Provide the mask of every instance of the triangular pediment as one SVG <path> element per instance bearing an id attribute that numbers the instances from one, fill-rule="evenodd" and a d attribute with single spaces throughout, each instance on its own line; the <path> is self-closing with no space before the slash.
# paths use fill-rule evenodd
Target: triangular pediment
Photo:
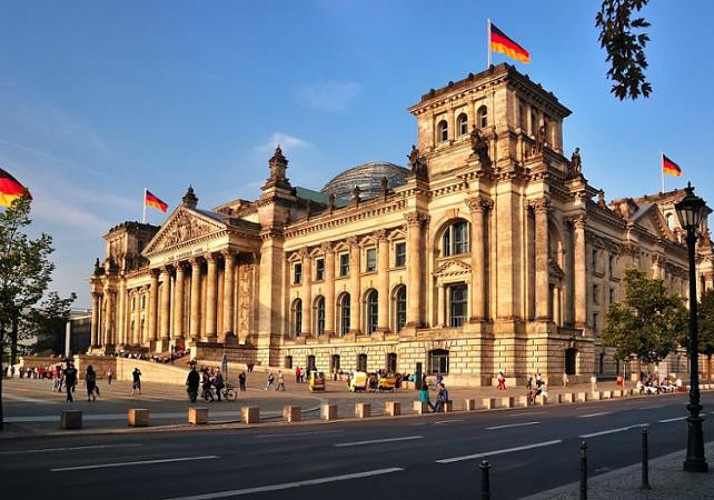
<path id="1" fill-rule="evenodd" d="M 652 205 L 643 213 L 638 218 L 636 222 L 639 225 L 648 232 L 657 238 L 674 239 L 671 232 L 667 226 L 664 218 L 661 213 L 655 205 Z"/>
<path id="2" fill-rule="evenodd" d="M 186 246 L 184 244 L 203 238 L 212 234 L 226 231 L 227 225 L 224 223 L 202 214 L 184 207 L 178 207 L 170 216 L 144 250 L 143 254 L 148 256 L 153 253 L 176 247 Z"/>
<path id="3" fill-rule="evenodd" d="M 470 274 L 472 269 L 470 265 L 466 263 L 456 259 L 451 259 L 441 263 L 434 273 L 434 276 L 439 277 L 445 277 L 462 275 L 466 274 Z"/>

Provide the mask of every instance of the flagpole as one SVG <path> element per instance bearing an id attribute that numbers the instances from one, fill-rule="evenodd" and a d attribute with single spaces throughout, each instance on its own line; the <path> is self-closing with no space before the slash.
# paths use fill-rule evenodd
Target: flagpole
<path id="1" fill-rule="evenodd" d="M 491 66 L 492 62 L 491 41 L 491 22 L 490 18 L 487 18 L 487 68 L 488 70 Z"/>
<path id="2" fill-rule="evenodd" d="M 146 224 L 146 200 L 147 188 L 144 188 L 144 193 L 142 203 L 143 207 L 142 212 L 142 224 Z"/>
<path id="3" fill-rule="evenodd" d="M 661 179 L 662 193 L 666 192 L 665 191 L 665 185 L 664 164 L 664 154 L 665 153 L 661 152 L 661 163 L 660 167 L 661 175 Z"/>

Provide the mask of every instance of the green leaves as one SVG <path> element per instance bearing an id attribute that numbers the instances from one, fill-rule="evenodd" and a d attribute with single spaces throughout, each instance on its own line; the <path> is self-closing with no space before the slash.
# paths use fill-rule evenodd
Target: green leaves
<path id="1" fill-rule="evenodd" d="M 615 82 L 610 91 L 621 100 L 628 98 L 634 100 L 640 97 L 648 97 L 652 91 L 652 85 L 646 81 L 644 71 L 648 66 L 645 54 L 645 48 L 650 39 L 645 32 L 635 33 L 649 27 L 650 23 L 641 17 L 632 18 L 634 12 L 639 12 L 650 0 L 603 0 L 600 10 L 597 14 L 595 20 L 596 27 L 600 29 L 599 40 L 601 47 L 605 49 L 610 67 L 606 77 Z"/>

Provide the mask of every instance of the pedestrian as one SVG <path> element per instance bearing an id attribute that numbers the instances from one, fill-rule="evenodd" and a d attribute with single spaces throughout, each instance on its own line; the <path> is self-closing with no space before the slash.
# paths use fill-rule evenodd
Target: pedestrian
<path id="1" fill-rule="evenodd" d="M 77 382 L 77 378 L 78 372 L 74 366 L 73 362 L 68 362 L 67 367 L 64 371 L 64 383 L 66 391 L 66 401 L 73 402 L 73 395 L 74 389 Z"/>
<path id="2" fill-rule="evenodd" d="M 505 376 L 503 372 L 499 370 L 497 377 L 498 384 L 497 389 L 500 390 L 506 390 L 505 380 Z"/>
<path id="3" fill-rule="evenodd" d="M 218 402 L 222 402 L 222 397 L 221 392 L 225 386 L 223 376 L 219 369 L 217 370 L 213 381 L 216 389 L 217 398 Z"/>
<path id="4" fill-rule="evenodd" d="M 202 390 L 204 399 L 212 403 L 214 400 L 212 389 L 212 383 L 207 369 L 204 369 L 202 379 Z"/>
<path id="5" fill-rule="evenodd" d="M 96 396 L 94 393 L 97 388 L 96 383 L 96 374 L 91 364 L 87 368 L 85 376 L 85 382 L 87 393 L 88 398 L 88 402 L 96 400 Z"/>
<path id="6" fill-rule="evenodd" d="M 197 399 L 200 382 L 200 377 L 196 369 L 196 365 L 192 364 L 186 381 L 187 391 L 191 402 L 195 403 Z"/>
<path id="7" fill-rule="evenodd" d="M 591 377 L 591 391 L 593 392 L 597 392 L 598 388 L 597 383 L 597 377 L 595 373 L 593 373 Z"/>
<path id="8" fill-rule="evenodd" d="M 239 376 L 239 390 L 242 392 L 246 391 L 246 374 L 245 372 L 241 372 Z"/>
<path id="9" fill-rule="evenodd" d="M 444 411 L 445 406 L 448 401 L 448 392 L 445 387 L 444 383 L 439 383 L 438 387 L 438 391 L 436 401 L 434 407 L 434 412 Z"/>
<path id="10" fill-rule="evenodd" d="M 567 387 L 567 386 L 569 382 L 569 378 L 567 372 L 563 372 L 562 380 L 563 382 L 563 387 Z"/>
<path id="11" fill-rule="evenodd" d="M 284 377 L 281 371 L 278 371 L 277 381 L 277 385 L 275 389 L 277 391 L 281 390 L 284 391 L 286 390 L 284 381 Z"/>
<path id="12" fill-rule="evenodd" d="M 296 366 L 295 371 L 296 383 L 300 383 L 301 373 L 300 367 L 298 366 Z"/>
<path id="13" fill-rule="evenodd" d="M 131 395 L 134 396 L 137 391 L 140 396 L 141 394 L 141 373 L 138 367 L 135 367 L 132 373 L 132 377 L 133 381 L 132 386 L 132 391 Z"/>
<path id="14" fill-rule="evenodd" d="M 113 372 L 110 368 L 107 373 L 107 379 L 108 385 L 111 385 L 113 377 Z"/>
<path id="15" fill-rule="evenodd" d="M 419 400 L 422 404 L 425 403 L 427 404 L 427 408 L 431 410 L 432 411 L 434 411 L 434 407 L 431 403 L 429 399 L 429 395 L 428 386 L 427 384 L 423 384 L 419 392 Z"/>
<path id="16" fill-rule="evenodd" d="M 273 373 L 269 372 L 267 379 L 267 383 L 265 389 L 266 390 L 275 388 L 274 381 L 275 381 L 275 377 Z"/>

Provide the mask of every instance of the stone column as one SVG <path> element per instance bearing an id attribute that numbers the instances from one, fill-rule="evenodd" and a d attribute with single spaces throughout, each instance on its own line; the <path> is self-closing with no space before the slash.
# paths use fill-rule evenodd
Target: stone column
<path id="1" fill-rule="evenodd" d="M 235 254 L 231 250 L 227 250 L 222 253 L 225 265 L 224 274 L 223 310 L 223 332 L 220 341 L 224 342 L 227 336 L 235 335 L 234 320 L 234 306 L 235 300 L 234 296 L 235 284 Z"/>
<path id="2" fill-rule="evenodd" d="M 157 327 L 158 305 L 158 285 L 159 271 L 153 268 L 150 272 L 149 306 L 148 311 L 149 318 L 148 319 L 148 340 L 155 343 L 158 337 Z M 155 346 L 152 342 L 151 347 Z"/>
<path id="3" fill-rule="evenodd" d="M 102 343 L 104 347 L 113 344 L 113 333 L 115 329 L 115 320 L 116 316 L 114 312 L 114 291 L 110 289 L 105 289 L 104 297 L 105 301 L 105 309 L 104 328 L 103 341 Z"/>
<path id="4" fill-rule="evenodd" d="M 101 298 L 101 294 L 94 292 L 90 295 L 92 295 L 91 327 L 90 334 L 90 343 L 91 347 L 98 346 L 100 326 L 99 322 L 100 316 Z"/>
<path id="5" fill-rule="evenodd" d="M 357 238 L 350 238 L 347 243 L 350 245 L 350 273 L 349 282 L 350 304 L 351 308 L 350 315 L 350 327 L 349 332 L 352 334 L 359 334 L 361 330 L 360 326 L 361 320 L 361 292 L 360 285 L 361 263 L 361 250 Z"/>
<path id="6" fill-rule="evenodd" d="M 200 338 L 200 297 L 201 289 L 200 285 L 201 277 L 201 263 L 196 257 L 190 261 L 192 270 L 191 281 L 190 314 L 190 323 L 189 332 L 191 339 L 195 341 Z"/>
<path id="7" fill-rule="evenodd" d="M 217 264 L 216 257 L 211 254 L 206 255 L 207 265 L 207 283 L 206 296 L 207 303 L 206 312 L 205 335 L 210 343 L 217 341 L 216 325 L 217 311 L 217 292 L 216 288 L 217 276 Z"/>
<path id="8" fill-rule="evenodd" d="M 574 219 L 574 265 L 575 311 L 575 326 L 578 328 L 587 328 L 587 262 L 585 234 L 586 222 L 586 217 L 584 214 Z"/>
<path id="9" fill-rule="evenodd" d="M 134 313 L 134 329 L 131 335 L 131 344 L 135 346 L 140 345 L 142 340 L 141 335 L 141 287 L 139 287 L 134 290 L 134 295 L 136 300 L 135 304 Z"/>
<path id="10" fill-rule="evenodd" d="M 160 273 L 161 277 L 160 311 L 160 338 L 162 342 L 161 350 L 168 347 L 168 343 L 170 334 L 170 321 L 171 317 L 170 310 L 170 293 L 171 289 L 170 282 L 170 270 L 168 266 L 162 269 Z"/>
<path id="11" fill-rule="evenodd" d="M 389 271 L 390 253 L 389 242 L 386 231 L 382 230 L 375 233 L 378 241 L 377 258 L 377 267 L 379 279 L 378 298 L 378 318 L 377 327 L 378 331 L 386 332 L 390 330 L 389 325 L 390 314 L 389 279 Z"/>
<path id="12" fill-rule="evenodd" d="M 312 336 L 313 331 L 312 316 L 312 306 L 311 283 L 312 278 L 311 271 L 311 258 L 307 248 L 303 248 L 299 252 L 302 258 L 302 285 L 301 287 L 303 320 L 302 323 L 302 334 L 306 337 Z"/>
<path id="13" fill-rule="evenodd" d="M 407 246 L 408 262 L 407 307 L 407 325 L 413 327 L 421 327 L 423 323 L 421 296 L 422 286 L 422 243 L 422 227 L 425 220 L 425 216 L 417 212 L 413 212 L 404 215 L 407 221 L 408 231 L 408 242 Z"/>
<path id="14" fill-rule="evenodd" d="M 120 276 L 118 295 L 117 316 L 116 343 L 122 345 L 126 343 L 128 326 L 127 325 L 127 318 L 128 314 L 127 307 L 127 289 L 126 280 Z"/>
<path id="15" fill-rule="evenodd" d="M 485 275 L 486 271 L 485 262 L 485 248 L 486 242 L 484 236 L 484 212 L 491 205 L 482 196 L 477 196 L 466 200 L 471 216 L 471 245 L 472 255 L 471 260 L 473 283 L 471 310 L 472 311 L 471 318 L 474 321 L 482 321 L 486 319 L 485 301 L 486 293 L 486 284 Z"/>
<path id="16" fill-rule="evenodd" d="M 184 338 L 184 285 L 185 279 L 184 264 L 180 262 L 175 263 L 176 273 L 174 293 L 174 317 L 173 338 L 178 341 L 183 340 Z"/>
<path id="17" fill-rule="evenodd" d="M 445 321 L 446 315 L 445 293 L 445 289 L 444 284 L 440 277 L 437 281 L 437 315 L 436 319 L 438 327 L 444 328 L 446 325 Z"/>
<path id="18" fill-rule="evenodd" d="M 549 273 L 548 252 L 549 248 L 548 214 L 550 207 L 550 200 L 546 197 L 533 201 L 531 205 L 535 213 L 535 278 L 536 320 L 541 321 L 553 320 L 550 316 L 548 304 L 550 295 L 548 279 L 549 279 Z"/>
<path id="19" fill-rule="evenodd" d="M 325 335 L 328 337 L 335 335 L 335 311 L 336 307 L 335 300 L 335 254 L 334 249 L 331 243 L 325 242 L 322 247 L 325 253 Z"/>

